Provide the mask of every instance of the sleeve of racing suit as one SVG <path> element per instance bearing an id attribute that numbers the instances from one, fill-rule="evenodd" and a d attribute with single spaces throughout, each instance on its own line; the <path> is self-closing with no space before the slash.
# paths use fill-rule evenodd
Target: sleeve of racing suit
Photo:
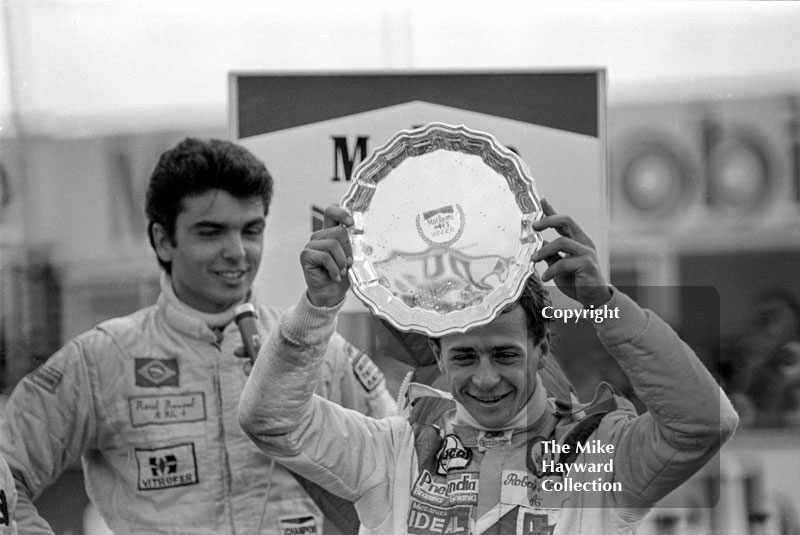
<path id="1" fill-rule="evenodd" d="M 357 504 L 362 522 L 368 525 L 380 522 L 387 512 L 394 462 L 392 445 L 411 437 L 410 427 L 403 419 L 395 417 L 374 419 L 321 398 L 313 394 L 326 346 L 334 331 L 336 308 L 314 308 L 304 297 L 296 307 L 285 314 L 264 345 L 249 378 L 240 401 L 239 418 L 243 429 L 262 450 L 295 472 L 346 499 L 357 502 L 368 493 L 370 502 Z"/>
<path id="2" fill-rule="evenodd" d="M 65 470 L 76 463 L 92 441 L 95 431 L 95 421 L 91 390 L 82 354 L 82 347 L 79 340 L 73 340 L 18 383 L 7 401 L 5 418 L 0 419 L 0 452 L 5 458 L 14 477 L 18 495 L 16 518 L 19 532 L 32 535 L 53 534 L 51 527 L 39 514 L 33 503 L 47 487 L 54 483 Z"/>
<path id="3" fill-rule="evenodd" d="M 628 508 L 648 508 L 682 483 L 712 458 L 724 442 L 732 436 L 738 424 L 738 417 L 730 402 L 712 376 L 696 355 L 667 324 L 651 311 L 643 309 L 621 292 L 615 289 L 608 308 L 618 308 L 618 318 L 606 318 L 602 323 L 595 324 L 600 340 L 615 358 L 631 381 L 637 395 L 647 406 L 648 412 L 637 418 L 608 415 L 600 426 L 615 445 L 615 471 L 623 489 L 618 505 Z"/>

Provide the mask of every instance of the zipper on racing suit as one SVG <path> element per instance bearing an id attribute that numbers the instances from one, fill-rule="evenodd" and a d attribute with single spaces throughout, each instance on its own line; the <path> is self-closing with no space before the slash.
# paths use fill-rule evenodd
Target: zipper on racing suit
<path id="1" fill-rule="evenodd" d="M 218 358 L 214 360 L 213 371 L 213 382 L 219 413 L 219 427 L 221 450 L 219 453 L 220 461 L 220 469 L 222 470 L 223 496 L 225 503 L 231 534 L 236 533 L 230 494 L 232 487 L 230 462 L 226 445 L 226 436 L 224 402 L 220 377 L 221 371 L 220 361 L 223 355 L 222 349 L 223 345 L 224 334 L 222 330 L 214 330 L 216 337 L 216 342 L 211 344 L 217 349 L 218 354 Z"/>

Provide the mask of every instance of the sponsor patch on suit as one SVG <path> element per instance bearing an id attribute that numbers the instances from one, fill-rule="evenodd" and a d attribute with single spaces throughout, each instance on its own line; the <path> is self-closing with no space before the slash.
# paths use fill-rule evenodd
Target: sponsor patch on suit
<path id="1" fill-rule="evenodd" d="M 179 386 L 179 371 L 177 359 L 135 358 L 135 385 L 142 387 L 152 387 Z"/>
<path id="2" fill-rule="evenodd" d="M 138 490 L 143 491 L 158 490 L 195 484 L 199 482 L 194 443 L 185 443 L 161 448 L 149 449 L 142 449 L 138 448 L 134 450 L 138 466 Z"/>
<path id="3" fill-rule="evenodd" d="M 517 519 L 517 533 L 524 535 L 552 535 L 557 524 L 551 522 L 548 514 L 544 514 L 528 511 L 520 510 Z"/>
<path id="4" fill-rule="evenodd" d="M 412 497 L 429 504 L 439 506 L 462 505 L 477 505 L 478 500 L 479 480 L 478 474 L 473 472 L 459 472 L 443 480 L 432 475 L 426 468 L 420 474 L 415 483 L 411 493 Z"/>
<path id="5" fill-rule="evenodd" d="M 286 517 L 278 519 L 279 533 L 282 535 L 315 535 L 319 532 L 317 527 L 317 523 L 313 516 L 305 515 L 300 516 Z"/>
<path id="6" fill-rule="evenodd" d="M 48 367 L 45 363 L 33 371 L 30 375 L 30 380 L 51 393 L 55 392 L 57 386 L 63 377 L 63 373 Z"/>
<path id="7" fill-rule="evenodd" d="M 464 469 L 469 466 L 472 459 L 472 452 L 466 448 L 460 438 L 454 434 L 448 434 L 445 437 L 440 450 L 437 454 L 437 474 L 442 475 L 446 475 L 450 470 L 457 469 Z"/>
<path id="8" fill-rule="evenodd" d="M 191 393 L 158 396 L 154 395 L 132 397 L 128 399 L 132 426 L 137 427 L 154 424 L 188 423 L 206 420 L 205 398 L 203 392 L 195 392 Z"/>
<path id="9" fill-rule="evenodd" d="M 351 364 L 354 374 L 364 389 L 369 392 L 373 391 L 384 379 L 384 374 L 369 356 L 366 352 L 362 352 L 348 344 L 347 350 L 349 354 Z"/>
<path id="10" fill-rule="evenodd" d="M 423 535 L 466 534 L 470 533 L 470 517 L 471 507 L 463 505 L 443 508 L 420 502 L 412 499 L 409 510 L 409 515 L 407 523 L 407 533 L 414 535 Z"/>

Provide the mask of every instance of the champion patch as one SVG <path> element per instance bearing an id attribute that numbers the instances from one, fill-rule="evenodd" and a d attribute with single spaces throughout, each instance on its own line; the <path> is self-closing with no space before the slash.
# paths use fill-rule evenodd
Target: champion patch
<path id="1" fill-rule="evenodd" d="M 167 359 L 135 358 L 135 386 L 146 387 L 179 386 L 179 372 L 177 359 Z"/>
<path id="2" fill-rule="evenodd" d="M 186 443 L 167 447 L 154 449 L 134 449 L 138 465 L 138 490 L 143 491 L 158 490 L 195 484 L 199 482 L 194 443 Z"/>
<path id="3" fill-rule="evenodd" d="M 136 396 L 128 399 L 132 426 L 137 427 L 153 424 L 189 423 L 206 420 L 206 414 L 204 393 L 200 392 L 191 393 L 161 396 Z"/>
<path id="4" fill-rule="evenodd" d="M 356 377 L 365 390 L 369 392 L 373 391 L 384 379 L 384 374 L 380 369 L 365 352 L 361 352 L 352 346 L 348 346 L 348 350 L 353 371 Z"/>
<path id="5" fill-rule="evenodd" d="M 31 381 L 53 394 L 56 388 L 63 376 L 61 372 L 48 367 L 45 365 L 41 365 L 30 374 Z"/>
<path id="6" fill-rule="evenodd" d="M 292 517 L 286 517 L 278 519 L 279 533 L 282 535 L 314 535 L 318 533 L 317 523 L 314 517 L 307 515 Z"/>
<path id="7" fill-rule="evenodd" d="M 457 435 L 448 433 L 445 437 L 441 448 L 437 454 L 437 473 L 440 475 L 446 475 L 450 470 L 457 469 L 464 469 L 470 464 L 472 457 L 471 451 L 463 445 L 463 443 Z"/>

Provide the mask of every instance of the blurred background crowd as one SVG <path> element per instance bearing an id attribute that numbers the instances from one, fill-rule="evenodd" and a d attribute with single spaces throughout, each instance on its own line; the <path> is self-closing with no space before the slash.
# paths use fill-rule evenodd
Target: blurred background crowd
<path id="1" fill-rule="evenodd" d="M 684 507 L 693 494 L 688 490 L 646 527 L 654 533 L 699 533 L 728 521 L 726 533 L 798 533 L 800 482 L 800 314 L 800 4 L 793 2 L 630 2 L 562 3 L 366 2 L 292 3 L 76 0 L 0 0 L 0 402 L 21 378 L 71 337 L 104 320 L 152 304 L 158 292 L 158 270 L 145 236 L 144 189 L 157 155 L 186 135 L 229 138 L 229 72 L 459 72 L 606 69 L 609 278 L 670 322 L 710 367 L 738 408 L 744 427 L 708 476 L 715 490 L 699 492 L 720 501 L 715 510 Z M 593 335 L 589 327 L 559 338 L 556 350 L 581 399 L 588 402 L 598 381 L 607 380 L 635 399 L 619 370 L 603 350 L 577 352 Z M 90 534 L 77 470 L 41 499 L 61 534 Z M 362 347 L 376 353 L 379 338 L 365 315 L 356 314 L 343 325 Z M 406 370 L 401 363 L 375 355 L 395 389 Z"/>

